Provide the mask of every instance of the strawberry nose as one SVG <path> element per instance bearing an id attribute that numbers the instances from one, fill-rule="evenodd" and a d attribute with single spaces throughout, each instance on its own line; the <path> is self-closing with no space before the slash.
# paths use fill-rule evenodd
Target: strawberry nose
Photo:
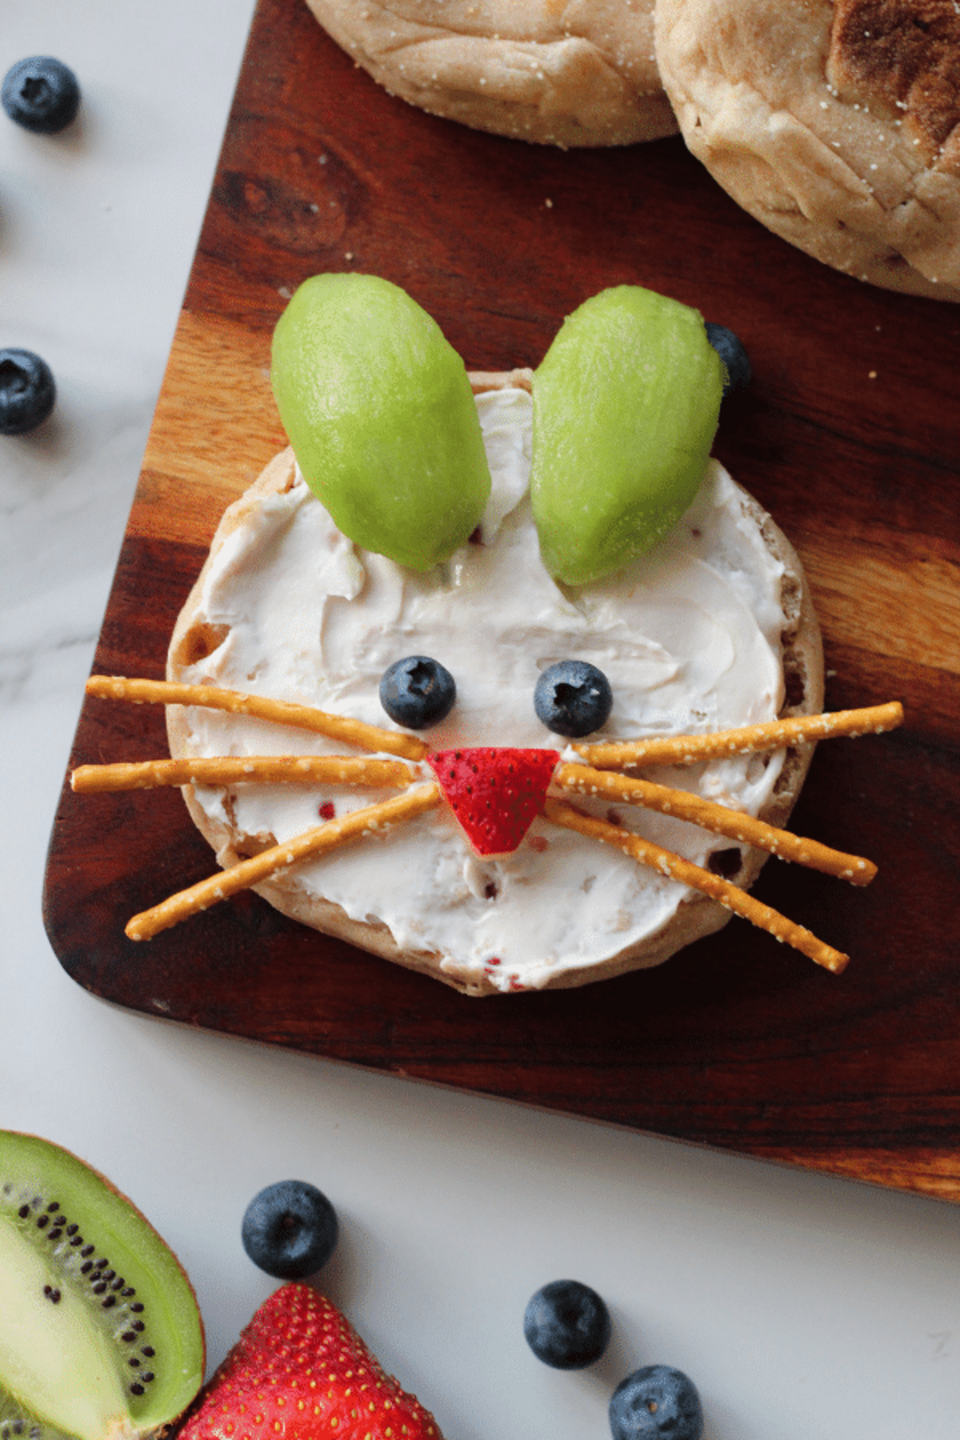
<path id="1" fill-rule="evenodd" d="M 474 747 L 435 752 L 427 757 L 450 807 L 475 852 L 484 857 L 510 854 L 519 846 L 536 815 L 541 812 L 553 772 L 560 758 L 559 751 L 548 749 L 525 749 L 506 747 Z"/>

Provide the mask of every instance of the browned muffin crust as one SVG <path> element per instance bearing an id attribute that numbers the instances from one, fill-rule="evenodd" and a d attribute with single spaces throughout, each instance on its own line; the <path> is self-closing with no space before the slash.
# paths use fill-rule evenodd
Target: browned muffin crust
<path id="1" fill-rule="evenodd" d="M 839 94 L 883 110 L 893 118 L 901 118 L 928 165 L 939 161 L 942 166 L 960 174 L 960 15 L 953 0 L 836 0 L 831 28 L 827 75 Z"/>

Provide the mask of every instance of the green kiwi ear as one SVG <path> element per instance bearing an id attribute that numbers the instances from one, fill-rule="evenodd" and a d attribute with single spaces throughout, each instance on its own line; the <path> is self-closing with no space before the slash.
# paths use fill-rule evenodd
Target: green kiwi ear
<path id="1" fill-rule="evenodd" d="M 554 578 L 574 586 L 601 579 L 648 551 L 670 531 L 693 500 L 704 476 L 718 420 L 725 372 L 699 311 L 638 286 L 617 286 L 591 297 L 566 319 L 533 377 L 534 420 L 531 501 L 545 567 Z"/>
<path id="2" fill-rule="evenodd" d="M 447 559 L 473 533 L 485 510 L 492 483 L 466 366 L 428 313 L 398 286 L 372 275 L 331 273 L 314 276 L 300 284 L 274 328 L 270 378 L 279 413 L 302 474 L 342 532 L 359 545 L 418 571 Z"/>
<path id="3" fill-rule="evenodd" d="M 130 1440 L 162 1430 L 183 1412 L 201 1385 L 206 1360 L 203 1327 L 194 1292 L 178 1260 L 142 1214 L 101 1175 L 61 1146 L 33 1136 L 0 1130 L 0 1408 L 0 1426 L 5 1434 L 25 1434 L 32 1440 Z"/>
<path id="4" fill-rule="evenodd" d="M 418 571 L 447 559 L 481 521 L 492 487 L 476 407 L 464 364 L 430 316 L 398 286 L 374 275 L 326 273 L 301 283 L 274 328 L 270 377 L 279 413 L 305 479 L 344 534 L 360 545 Z M 698 311 L 640 286 L 621 285 L 598 293 L 568 316 L 536 372 L 533 380 L 534 420 L 531 501 L 545 567 L 554 578 L 574 586 L 616 571 L 657 544 L 690 505 L 702 480 L 718 420 L 726 372 Z"/>

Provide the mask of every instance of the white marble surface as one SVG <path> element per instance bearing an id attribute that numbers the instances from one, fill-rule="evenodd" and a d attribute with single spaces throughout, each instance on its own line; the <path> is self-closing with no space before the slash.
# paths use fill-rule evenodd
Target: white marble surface
<path id="1" fill-rule="evenodd" d="M 238 1226 L 246 1202 L 262 1184 L 291 1175 L 312 1179 L 332 1197 L 343 1219 L 343 1241 L 325 1276 L 332 1294 L 405 1382 L 435 1410 L 449 1440 L 581 1439 L 607 1436 L 606 1400 L 615 1382 L 636 1364 L 662 1360 L 685 1368 L 700 1386 L 708 1416 L 706 1440 L 955 1440 L 960 1430 L 960 1211 L 951 1206 L 774 1168 L 165 1026 L 100 1004 L 64 976 L 45 938 L 39 912 L 45 848 L 80 703 L 248 28 L 252 0 L 172 0 L 150 7 L 119 0 L 2 0 L 0 72 L 25 54 L 55 53 L 76 69 L 85 95 L 81 123 L 58 140 L 27 135 L 0 115 L 0 344 L 33 347 L 54 367 L 61 393 L 54 421 L 32 438 L 0 438 L 0 755 L 5 836 L 0 925 L 0 1126 L 33 1130 L 69 1146 L 106 1172 L 141 1205 L 180 1255 L 196 1283 L 215 1363 L 272 1284 L 243 1255 Z M 519 1332 L 524 1301 L 540 1283 L 565 1273 L 588 1280 L 608 1298 L 617 1327 L 611 1352 L 595 1370 L 567 1376 L 537 1364 Z"/>

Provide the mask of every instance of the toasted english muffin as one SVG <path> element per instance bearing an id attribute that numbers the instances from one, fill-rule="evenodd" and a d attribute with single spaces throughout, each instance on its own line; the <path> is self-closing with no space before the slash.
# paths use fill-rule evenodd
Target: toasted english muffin
<path id="1" fill-rule="evenodd" d="M 945 300 L 960 301 L 960 13 L 952 0 L 805 0 L 657 0 L 655 29 L 658 66 L 688 148 L 740 205 L 774 233 L 834 268 L 881 287 Z"/>
<path id="2" fill-rule="evenodd" d="M 480 406 L 492 391 L 508 419 L 490 423 L 495 494 L 479 538 L 424 577 L 344 541 L 300 477 L 290 449 L 275 457 L 247 493 L 227 509 L 170 641 L 167 674 L 171 681 L 249 689 L 390 726 L 378 704 L 376 680 L 386 663 L 412 653 L 432 653 L 458 670 L 458 712 L 423 739 L 437 750 L 457 744 L 566 746 L 538 722 L 530 700 L 535 676 L 556 653 L 602 660 L 618 700 L 598 741 L 650 733 L 698 731 L 823 710 L 823 657 L 819 630 L 803 569 L 791 544 L 762 508 L 712 461 L 701 495 L 658 553 L 610 580 L 564 592 L 542 572 L 527 499 L 519 490 L 526 431 L 514 430 L 510 412 L 526 405 L 529 372 L 472 377 Z M 619 852 L 538 818 L 515 854 L 489 862 L 473 854 L 447 806 L 380 835 L 370 835 L 321 860 L 290 868 L 254 887 L 270 904 L 293 919 L 474 995 L 576 986 L 660 963 L 731 918 L 723 905 L 649 871 Z M 370 802 L 331 791 L 252 795 L 187 785 L 183 792 L 191 816 L 224 867 L 303 830 L 321 812 Z M 769 823 L 783 827 L 802 786 L 814 746 L 806 744 L 775 754 L 655 772 L 655 778 L 736 805 L 738 797 Z M 171 755 L 343 752 L 343 746 L 245 719 L 171 705 L 166 711 Z M 764 852 L 646 811 L 636 821 L 618 806 L 616 818 L 747 888 L 768 858 Z M 696 713 L 676 714 L 678 700 L 690 692 Z M 610 819 L 612 806 L 592 807 Z"/>
<path id="3" fill-rule="evenodd" d="M 561 7 L 549 0 L 449 0 L 404 0 L 392 5 L 369 0 L 306 0 L 322 27 L 378 82 L 390 92 L 423 109 L 478 129 L 533 142 L 569 147 L 622 145 L 676 133 L 676 122 L 661 85 L 654 56 L 652 0 L 597 0 Z"/>

